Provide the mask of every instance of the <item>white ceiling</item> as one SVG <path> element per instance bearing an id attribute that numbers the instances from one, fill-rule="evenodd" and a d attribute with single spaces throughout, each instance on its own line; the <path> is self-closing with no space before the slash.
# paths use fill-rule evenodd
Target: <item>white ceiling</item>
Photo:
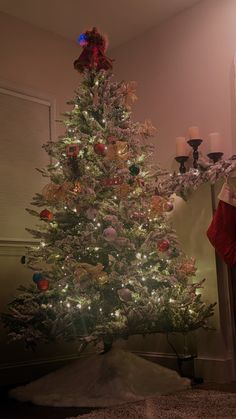
<path id="1" fill-rule="evenodd" d="M 201 0 L 0 0 L 0 11 L 7 13 L 27 22 L 43 29 L 47 30 L 71 40 L 75 41 L 78 35 L 86 29 L 92 26 L 98 27 L 101 31 L 109 36 L 110 43 L 110 47 L 115 47 L 124 43 L 129 40 L 138 36 L 150 28 L 159 24 L 184 9 L 192 6 Z"/>

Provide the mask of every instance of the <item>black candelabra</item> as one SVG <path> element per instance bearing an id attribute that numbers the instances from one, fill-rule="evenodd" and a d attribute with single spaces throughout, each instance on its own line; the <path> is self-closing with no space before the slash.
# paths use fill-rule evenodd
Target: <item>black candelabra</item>
<path id="1" fill-rule="evenodd" d="M 174 158 L 176 159 L 175 160 L 179 163 L 180 163 L 179 173 L 180 172 L 182 174 L 186 172 L 186 169 L 185 164 L 188 159 L 188 156 L 178 156 Z"/>
<path id="2" fill-rule="evenodd" d="M 196 170 L 198 166 L 197 162 L 198 162 L 199 155 L 198 148 L 201 144 L 203 140 L 201 139 L 191 139 L 187 141 L 190 146 L 192 147 L 193 151 L 193 166 Z"/>
<path id="3" fill-rule="evenodd" d="M 189 153 L 185 146 L 186 142 L 192 149 L 192 159 L 193 157 L 192 167 L 197 170 L 200 166 L 198 161 L 199 159 L 199 152 L 198 150 L 203 141 L 202 139 L 198 137 L 199 133 L 198 127 L 189 127 L 189 133 L 190 139 L 186 141 L 185 137 L 176 137 L 177 155 L 175 159 L 179 164 L 179 173 L 182 174 L 186 173 L 187 170 L 185 164 L 189 157 Z M 220 133 L 210 133 L 209 136 L 211 149 L 217 149 L 221 148 L 220 139 Z M 206 155 L 214 164 L 218 162 L 223 157 L 224 153 L 220 151 L 212 151 Z M 190 138 L 194 136 L 196 138 Z"/>
<path id="4" fill-rule="evenodd" d="M 223 153 L 221 152 L 210 152 L 212 153 L 208 153 L 207 156 L 215 163 L 219 161 L 223 155 Z"/>

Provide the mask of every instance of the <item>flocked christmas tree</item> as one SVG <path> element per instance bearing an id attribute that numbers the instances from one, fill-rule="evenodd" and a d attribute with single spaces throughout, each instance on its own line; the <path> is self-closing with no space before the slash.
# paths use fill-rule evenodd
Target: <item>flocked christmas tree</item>
<path id="1" fill-rule="evenodd" d="M 65 135 L 56 142 L 49 142 L 44 146 L 52 161 L 41 173 L 50 180 L 41 193 L 34 196 L 33 203 L 40 211 L 27 210 L 38 219 L 38 227 L 29 231 L 40 242 L 28 250 L 27 265 L 34 271 L 33 278 L 34 284 L 21 288 L 16 298 L 9 305 L 8 312 L 2 316 L 13 340 L 24 340 L 28 346 L 33 346 L 37 341 L 76 340 L 85 343 L 103 341 L 106 350 L 116 338 L 126 338 L 131 335 L 178 331 L 185 332 L 206 326 L 206 321 L 213 313 L 213 306 L 203 302 L 199 293 L 202 283 L 194 281 L 195 268 L 194 261 L 186 257 L 180 248 L 176 234 L 170 224 L 167 214 L 173 207 L 170 197 L 158 195 L 158 180 L 163 171 L 150 163 L 153 149 L 148 139 L 156 132 L 149 121 L 142 124 L 132 122 L 130 105 L 136 99 L 134 83 L 117 82 L 112 79 L 112 61 L 105 56 L 105 39 L 94 29 L 80 35 L 80 43 L 83 47 L 82 53 L 74 65 L 84 76 L 74 99 L 70 102 L 73 106 L 71 111 L 66 113 L 64 122 L 66 129 Z"/>

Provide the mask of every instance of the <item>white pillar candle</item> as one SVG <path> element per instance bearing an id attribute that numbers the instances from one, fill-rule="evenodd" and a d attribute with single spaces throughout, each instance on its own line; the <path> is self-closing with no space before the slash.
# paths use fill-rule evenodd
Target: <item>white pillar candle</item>
<path id="1" fill-rule="evenodd" d="M 214 133 L 210 133 L 208 137 L 209 139 L 209 146 L 210 152 L 222 152 L 223 150 L 222 142 L 220 133 L 216 132 L 212 132 Z"/>
<path id="2" fill-rule="evenodd" d="M 193 127 L 189 127 L 188 132 L 188 134 L 190 139 L 200 139 L 199 127 L 195 126 L 191 126 Z"/>
<path id="3" fill-rule="evenodd" d="M 185 137 L 176 137 L 176 157 L 181 156 L 188 156 L 189 152 L 187 142 Z"/>

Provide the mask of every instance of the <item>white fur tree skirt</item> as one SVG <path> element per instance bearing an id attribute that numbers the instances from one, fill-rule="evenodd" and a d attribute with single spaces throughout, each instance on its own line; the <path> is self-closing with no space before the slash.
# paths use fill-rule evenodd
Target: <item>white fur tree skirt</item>
<path id="1" fill-rule="evenodd" d="M 168 369 L 139 357 L 129 352 L 118 349 L 113 349 L 105 354 L 97 354 L 79 359 L 79 360 L 65 367 L 47 375 L 25 386 L 18 387 L 10 392 L 10 396 L 20 401 L 29 401 L 39 405 L 55 406 L 94 407 L 105 407 L 118 405 L 132 401 L 137 401 L 156 395 L 172 393 L 190 388 L 190 381 L 185 378 L 181 378 L 175 371 Z"/>

